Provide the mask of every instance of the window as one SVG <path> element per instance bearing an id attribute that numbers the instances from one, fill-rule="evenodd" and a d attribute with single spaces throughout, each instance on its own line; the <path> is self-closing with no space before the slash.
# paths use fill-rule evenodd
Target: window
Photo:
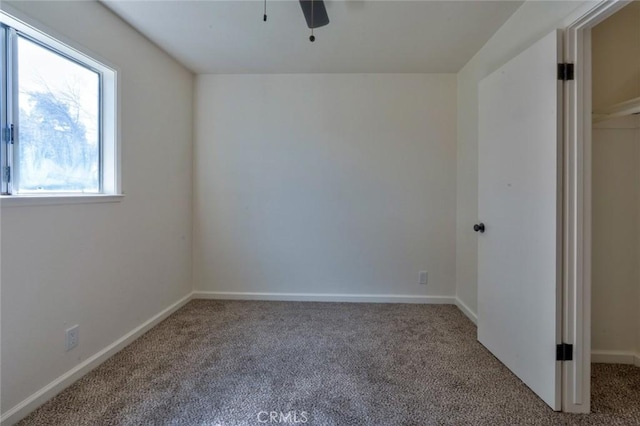
<path id="1" fill-rule="evenodd" d="M 0 40 L 2 48 L 0 71 L 0 124 L 2 131 L 0 158 L 2 174 L 2 195 L 52 196 L 65 195 L 97 195 L 118 193 L 116 154 L 115 71 L 92 58 L 3 13 L 0 13 Z"/>

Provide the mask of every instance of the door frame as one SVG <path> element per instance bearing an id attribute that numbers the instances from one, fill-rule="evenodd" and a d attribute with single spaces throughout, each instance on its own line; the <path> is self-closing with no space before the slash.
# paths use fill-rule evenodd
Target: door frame
<path id="1" fill-rule="evenodd" d="M 574 344 L 573 362 L 564 362 L 562 374 L 562 406 L 564 412 L 585 413 L 590 412 L 591 346 L 591 246 L 592 148 L 592 87 L 591 64 L 591 29 L 598 24 L 628 4 L 631 0 L 603 0 L 585 12 L 565 29 L 565 62 L 575 64 L 575 80 L 565 85 L 564 129 L 565 135 L 563 201 L 564 216 L 563 237 L 563 341 Z"/>

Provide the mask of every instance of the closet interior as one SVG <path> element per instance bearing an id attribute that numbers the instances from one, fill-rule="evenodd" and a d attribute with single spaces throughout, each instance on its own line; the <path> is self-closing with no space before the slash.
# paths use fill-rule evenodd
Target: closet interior
<path id="1" fill-rule="evenodd" d="M 593 127 L 592 136 L 592 316 L 591 328 L 592 344 L 592 362 L 599 363 L 640 365 L 640 1 L 633 1 L 591 30 Z"/>

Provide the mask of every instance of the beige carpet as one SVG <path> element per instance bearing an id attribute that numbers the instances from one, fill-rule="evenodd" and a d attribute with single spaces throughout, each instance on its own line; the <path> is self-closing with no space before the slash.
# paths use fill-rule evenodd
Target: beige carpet
<path id="1" fill-rule="evenodd" d="M 292 423 L 318 425 L 640 425 L 640 369 L 632 366 L 593 365 L 593 413 L 589 415 L 570 415 L 553 412 L 486 350 L 476 340 L 476 328 L 456 307 L 439 305 L 366 304 L 218 301 L 193 301 L 26 418 L 20 425 L 251 425 Z M 268 418 L 270 411 L 277 413 L 276 423 Z"/>

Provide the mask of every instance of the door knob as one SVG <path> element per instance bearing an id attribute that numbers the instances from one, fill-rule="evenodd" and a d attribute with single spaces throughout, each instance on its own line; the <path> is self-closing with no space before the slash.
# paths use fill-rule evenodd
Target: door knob
<path id="1" fill-rule="evenodd" d="M 475 224 L 473 228 L 475 232 L 485 233 L 485 225 L 482 223 L 478 223 L 480 224 Z"/>

